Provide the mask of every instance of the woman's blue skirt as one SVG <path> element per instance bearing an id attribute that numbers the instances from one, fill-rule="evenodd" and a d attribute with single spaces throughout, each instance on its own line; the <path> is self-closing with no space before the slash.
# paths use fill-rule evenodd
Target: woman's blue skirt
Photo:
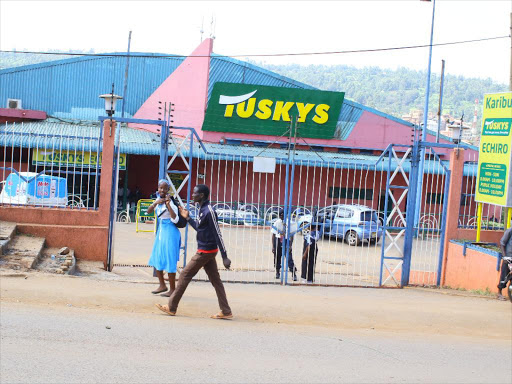
<path id="1" fill-rule="evenodd" d="M 176 273 L 177 263 L 179 260 L 179 256 L 181 244 L 181 236 L 179 231 L 175 224 L 169 219 L 159 219 L 158 226 L 152 251 L 148 264 L 159 271 L 165 271 L 168 273 Z"/>

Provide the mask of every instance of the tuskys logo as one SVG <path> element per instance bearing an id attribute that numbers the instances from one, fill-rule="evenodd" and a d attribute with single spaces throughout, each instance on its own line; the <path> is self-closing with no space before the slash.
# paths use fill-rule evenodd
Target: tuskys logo
<path id="1" fill-rule="evenodd" d="M 299 124 L 297 136 L 323 139 L 333 139 L 343 103 L 344 93 L 300 88 L 285 82 L 288 87 L 281 87 L 256 84 L 217 82 L 213 85 L 202 127 L 203 131 L 224 132 L 231 132 L 243 134 L 277 136 L 285 134 L 289 128 L 290 122 L 297 119 Z"/>
<path id="2" fill-rule="evenodd" d="M 298 121 L 304 123 L 309 116 L 312 116 L 311 120 L 317 124 L 321 125 L 326 123 L 329 118 L 328 112 L 331 107 L 329 105 L 321 103 L 319 104 L 287 101 L 281 100 L 273 100 L 269 98 L 263 98 L 259 100 L 257 97 L 253 97 L 259 91 L 257 90 L 241 95 L 233 96 L 219 95 L 219 105 L 225 105 L 224 118 L 232 118 L 235 112 L 238 117 L 245 119 L 249 118 L 253 116 L 261 120 L 285 121 L 289 122 L 292 115 L 298 116 Z"/>
<path id="3" fill-rule="evenodd" d="M 485 119 L 483 128 L 482 135 L 487 136 L 507 136 L 509 135 L 512 123 L 512 119 L 508 118 L 495 118 L 491 119 Z"/>

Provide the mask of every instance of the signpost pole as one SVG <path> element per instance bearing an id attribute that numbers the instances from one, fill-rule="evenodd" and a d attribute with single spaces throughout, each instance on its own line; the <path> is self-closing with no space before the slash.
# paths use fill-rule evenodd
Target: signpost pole
<path id="1" fill-rule="evenodd" d="M 482 213 L 482 203 L 478 203 L 477 210 L 477 225 L 476 242 L 480 242 L 481 232 Z"/>

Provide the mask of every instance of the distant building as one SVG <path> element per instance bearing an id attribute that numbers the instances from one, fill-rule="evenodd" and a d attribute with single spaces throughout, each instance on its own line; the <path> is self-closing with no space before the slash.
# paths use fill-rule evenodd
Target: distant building
<path id="1" fill-rule="evenodd" d="M 465 123 L 461 124 L 461 120 L 459 119 L 457 120 L 450 120 L 446 121 L 445 125 L 445 129 L 440 132 L 444 135 L 451 138 L 455 141 L 460 140 L 466 143 L 473 144 L 475 140 L 479 140 L 475 135 L 474 129 L 472 129 L 472 125 Z M 462 131 L 460 130 L 462 126 Z"/>

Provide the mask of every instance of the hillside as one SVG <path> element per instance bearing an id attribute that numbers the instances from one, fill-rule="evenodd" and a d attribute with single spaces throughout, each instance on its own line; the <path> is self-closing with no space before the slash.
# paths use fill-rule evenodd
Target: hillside
<path id="1" fill-rule="evenodd" d="M 424 110 L 426 72 L 402 68 L 395 70 L 372 67 L 359 68 L 342 65 L 334 66 L 316 65 L 302 66 L 294 64 L 288 65 L 271 65 L 259 63 L 255 63 L 272 71 L 324 90 L 339 91 L 345 92 L 346 98 L 390 114 L 399 117 L 415 109 Z M 443 98 L 443 114 L 448 114 L 458 118 L 464 113 L 464 121 L 472 121 L 474 112 L 474 103 L 477 98 L 480 102 L 478 114 L 479 122 L 481 115 L 481 104 L 485 93 L 501 92 L 509 90 L 507 85 L 494 82 L 490 79 L 466 78 L 445 73 L 445 80 Z M 431 77 L 431 94 L 429 106 L 429 111 L 437 114 L 439 99 L 440 75 L 433 73 Z"/>

